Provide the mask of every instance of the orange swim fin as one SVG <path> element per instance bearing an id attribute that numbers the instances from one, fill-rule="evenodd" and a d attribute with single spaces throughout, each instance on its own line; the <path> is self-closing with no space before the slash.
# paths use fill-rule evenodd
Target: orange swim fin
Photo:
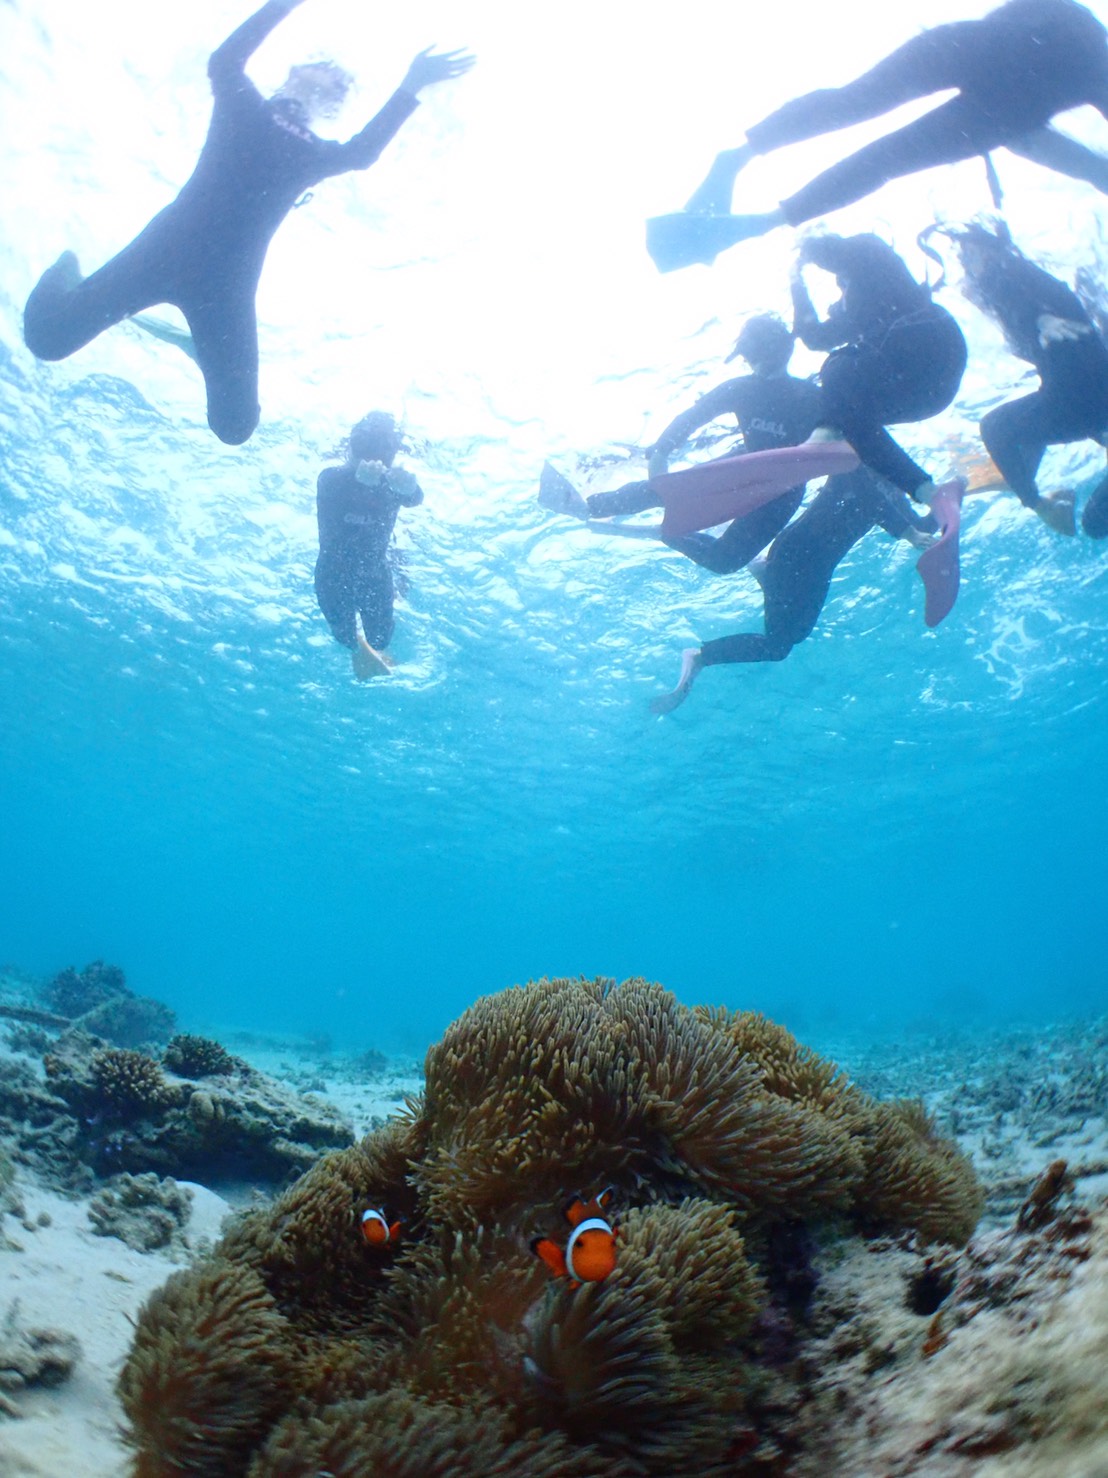
<path id="1" fill-rule="evenodd" d="M 709 528 L 748 514 L 801 483 L 835 473 L 855 470 L 860 463 L 856 451 L 846 442 L 815 441 L 792 447 L 785 447 L 724 458 L 650 479 L 650 484 L 663 498 L 665 512 L 662 527 L 664 537 L 673 537 Z"/>

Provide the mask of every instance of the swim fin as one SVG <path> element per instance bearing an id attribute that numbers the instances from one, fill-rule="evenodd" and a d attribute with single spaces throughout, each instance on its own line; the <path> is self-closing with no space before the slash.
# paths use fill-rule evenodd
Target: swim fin
<path id="1" fill-rule="evenodd" d="M 801 483 L 835 473 L 854 470 L 860 463 L 854 448 L 845 442 L 818 441 L 720 459 L 650 479 L 650 484 L 661 495 L 665 509 L 662 527 L 664 538 L 678 537 L 742 517 Z"/>
<path id="2" fill-rule="evenodd" d="M 588 519 L 588 509 L 585 500 L 571 482 L 554 468 L 550 463 L 545 462 L 541 473 L 538 499 L 539 505 L 550 511 L 582 519 Z"/>
<path id="3" fill-rule="evenodd" d="M 703 213 L 678 212 L 648 219 L 646 225 L 646 243 L 648 252 L 660 272 L 666 273 L 695 264 L 710 266 L 720 252 L 736 244 L 749 234 L 743 223 L 744 219 L 728 215 L 714 215 Z"/>
<path id="4" fill-rule="evenodd" d="M 942 527 L 938 541 L 921 554 L 916 566 L 925 586 L 925 624 L 930 628 L 937 626 L 949 613 L 956 601 L 960 585 L 960 567 L 959 540 L 962 502 L 966 489 L 964 479 L 957 478 L 940 486 L 931 500 L 931 509 Z"/>

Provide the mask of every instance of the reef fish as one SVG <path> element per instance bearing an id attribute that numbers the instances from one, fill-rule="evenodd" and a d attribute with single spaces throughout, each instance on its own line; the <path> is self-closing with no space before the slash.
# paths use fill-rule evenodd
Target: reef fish
<path id="1" fill-rule="evenodd" d="M 396 1242 L 399 1237 L 402 1221 L 398 1220 L 390 1224 L 382 1208 L 368 1208 L 362 1213 L 360 1221 L 362 1233 L 367 1243 L 375 1247 L 384 1247 Z"/>
<path id="2" fill-rule="evenodd" d="M 587 1202 L 577 1198 L 565 1208 L 564 1215 L 572 1230 L 564 1248 L 550 1238 L 538 1237 L 532 1241 L 531 1248 L 556 1277 L 567 1277 L 572 1289 L 584 1282 L 602 1281 L 615 1268 L 617 1231 L 607 1216 L 607 1208 L 612 1198 L 612 1190 L 609 1186 Z"/>

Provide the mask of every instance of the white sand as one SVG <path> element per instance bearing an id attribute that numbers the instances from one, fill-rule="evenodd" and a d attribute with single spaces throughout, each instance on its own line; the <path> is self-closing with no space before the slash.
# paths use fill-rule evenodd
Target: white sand
<path id="1" fill-rule="evenodd" d="M 9 1238 L 23 1245 L 24 1251 L 0 1251 L 0 1314 L 18 1300 L 18 1322 L 25 1328 L 51 1328 L 77 1335 L 83 1352 L 70 1380 L 53 1390 L 31 1387 L 12 1398 L 23 1414 L 19 1420 L 0 1418 L 0 1475 L 11 1478 L 120 1478 L 127 1458 L 117 1430 L 122 1416 L 114 1391 L 114 1381 L 131 1341 L 131 1321 L 144 1300 L 181 1263 L 162 1253 L 137 1253 L 116 1238 L 95 1235 L 88 1219 L 88 1200 L 68 1200 L 23 1178 L 16 1182 L 30 1221 L 46 1212 L 51 1224 L 28 1232 L 10 1215 L 0 1223 Z M 189 1183 L 194 1195 L 192 1216 L 185 1232 L 193 1246 L 216 1236 L 229 1205 L 206 1188 Z"/>

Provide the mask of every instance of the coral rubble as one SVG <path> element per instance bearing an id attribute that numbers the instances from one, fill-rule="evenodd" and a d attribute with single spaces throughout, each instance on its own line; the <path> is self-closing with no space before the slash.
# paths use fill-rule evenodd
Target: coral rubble
<path id="1" fill-rule="evenodd" d="M 204 1261 L 175 1277 L 145 1305 L 119 1386 L 139 1478 L 197 1475 L 273 1478 L 325 1471 L 338 1478 L 531 1474 L 624 1478 L 695 1471 L 705 1477 L 785 1472 L 779 1358 L 799 1337 L 798 1323 L 814 1292 L 813 1248 L 851 1231 L 911 1238 L 931 1258 L 941 1302 L 943 1245 L 965 1243 L 983 1203 L 971 1166 L 913 1103 L 878 1104 L 779 1028 L 750 1013 L 690 1011 L 657 984 L 548 979 L 477 1001 L 427 1054 L 425 1095 L 362 1143 L 321 1159 L 270 1208 L 245 1214 Z M 533 1236 L 558 1234 L 565 1200 L 612 1185 L 619 1243 L 615 1272 L 599 1283 L 554 1282 L 528 1248 Z M 381 1207 L 403 1227 L 397 1246 L 369 1247 L 357 1229 L 364 1208 Z"/>
<path id="2" fill-rule="evenodd" d="M 102 1236 L 115 1236 L 137 1251 L 146 1252 L 162 1249 L 184 1249 L 183 1231 L 191 1215 L 192 1191 L 169 1178 L 160 1179 L 152 1173 L 136 1176 L 123 1174 L 108 1181 L 91 1200 L 88 1213 L 94 1232 Z"/>
<path id="3" fill-rule="evenodd" d="M 18 1303 L 12 1303 L 0 1325 L 0 1413 L 18 1417 L 20 1408 L 4 1393 L 15 1393 L 32 1386 L 57 1386 L 68 1380 L 81 1352 L 79 1341 L 72 1334 L 52 1329 L 25 1328 L 20 1320 Z"/>

